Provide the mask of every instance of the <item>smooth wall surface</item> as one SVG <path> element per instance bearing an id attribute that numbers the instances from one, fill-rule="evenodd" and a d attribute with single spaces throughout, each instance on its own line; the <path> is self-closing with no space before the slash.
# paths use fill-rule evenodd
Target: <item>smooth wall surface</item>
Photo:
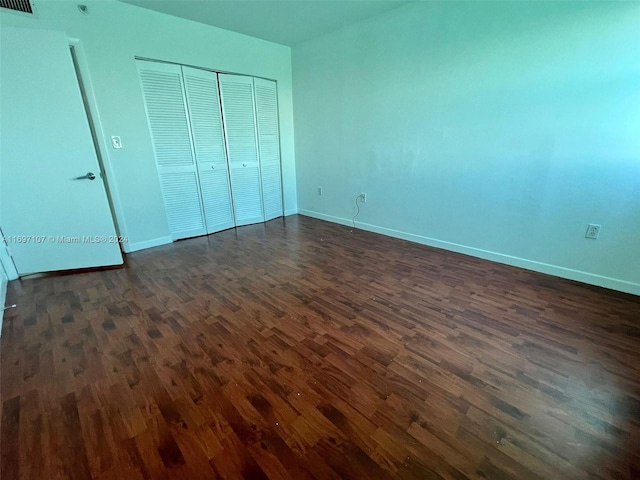
<path id="1" fill-rule="evenodd" d="M 359 192 L 367 192 L 367 203 L 361 206 L 360 227 L 462 252 L 630 292 L 640 293 L 640 28 L 640 3 L 606 2 L 418 2 L 297 46 L 292 49 L 299 212 L 347 224 L 356 212 L 354 201 Z M 599 240 L 584 238 L 589 223 L 602 224 Z"/>
<path id="2" fill-rule="evenodd" d="M 98 132 L 100 142 L 107 153 L 107 172 L 116 207 L 117 221 L 122 234 L 129 237 L 128 251 L 170 241 L 169 234 L 135 60 L 136 56 L 268 78 L 278 80 L 285 212 L 294 213 L 296 209 L 296 196 L 291 87 L 291 65 L 290 48 L 235 33 L 172 17 L 112 0 L 84 1 L 89 9 L 89 15 L 83 15 L 77 8 L 77 1 L 35 1 L 37 19 L 7 12 L 0 14 L 0 25 L 64 31 L 69 38 L 80 40 L 95 98 L 102 130 Z M 111 149 L 111 135 L 121 136 L 123 146 L 121 150 Z"/>

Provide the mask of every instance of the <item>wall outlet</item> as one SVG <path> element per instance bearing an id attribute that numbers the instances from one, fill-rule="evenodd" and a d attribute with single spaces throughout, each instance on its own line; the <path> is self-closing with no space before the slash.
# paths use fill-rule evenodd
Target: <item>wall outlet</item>
<path id="1" fill-rule="evenodd" d="M 122 148 L 122 144 L 120 136 L 111 136 L 112 145 L 114 149 L 120 149 Z"/>
<path id="2" fill-rule="evenodd" d="M 366 203 L 367 201 L 367 194 L 365 193 L 361 193 L 360 195 L 361 201 L 362 203 Z"/>
<path id="3" fill-rule="evenodd" d="M 601 225 L 591 224 L 589 224 L 585 237 L 589 239 L 596 239 L 598 238 Z"/>
<path id="4" fill-rule="evenodd" d="M 323 194 L 323 188 L 322 186 L 318 186 L 317 189 L 317 194 L 320 196 L 324 195 Z"/>

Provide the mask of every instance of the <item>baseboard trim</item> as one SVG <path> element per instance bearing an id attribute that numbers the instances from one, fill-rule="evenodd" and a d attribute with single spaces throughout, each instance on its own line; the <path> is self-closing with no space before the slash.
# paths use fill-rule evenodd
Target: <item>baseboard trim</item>
<path id="1" fill-rule="evenodd" d="M 141 242 L 132 243 L 128 243 L 125 247 L 125 253 L 130 253 L 146 249 L 168 244 L 174 242 L 171 236 L 167 236 Z"/>
<path id="2" fill-rule="evenodd" d="M 8 279 L 3 272 L 0 272 L 0 308 L 4 308 L 6 305 L 6 297 L 8 285 Z M 0 337 L 2 333 L 3 320 L 4 314 L 4 310 L 0 310 Z M 2 268 L 0 265 L 0 269 Z"/>
<path id="3" fill-rule="evenodd" d="M 640 296 L 640 284 L 559 266 L 467 246 L 383 227 L 361 222 L 356 222 L 356 227 L 360 229 L 447 250 L 517 267 L 584 283 Z M 353 226 L 351 220 L 304 209 L 298 209 L 299 214 L 347 226 Z"/>
<path id="4" fill-rule="evenodd" d="M 299 210 L 295 209 L 284 210 L 284 216 L 289 216 L 294 215 L 298 213 L 298 211 Z"/>

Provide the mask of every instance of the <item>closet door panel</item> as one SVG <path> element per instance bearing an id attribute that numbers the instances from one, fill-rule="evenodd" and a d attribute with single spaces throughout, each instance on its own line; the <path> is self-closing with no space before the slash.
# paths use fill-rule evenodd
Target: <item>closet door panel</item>
<path id="1" fill-rule="evenodd" d="M 226 137 L 226 142 L 229 161 L 232 195 L 236 222 L 237 226 L 264 221 L 258 147 L 256 135 L 253 83 L 253 77 L 224 74 L 218 74 L 222 102 L 223 120 Z"/>
<path id="2" fill-rule="evenodd" d="M 165 200 L 167 217 L 173 233 L 174 230 L 180 232 L 189 232 L 193 229 L 193 225 L 202 225 L 202 213 L 198 191 L 198 179 L 195 171 L 186 168 L 184 171 L 177 171 L 167 172 L 160 176 L 162 189 Z M 197 236 L 205 233 L 202 231 L 198 231 Z"/>
<path id="3" fill-rule="evenodd" d="M 263 200 L 265 220 L 269 220 L 283 215 L 280 149 L 277 97 L 277 84 L 273 81 L 255 78 L 254 83 L 257 126 Z"/>
<path id="4" fill-rule="evenodd" d="M 221 117 L 217 78 L 216 73 L 183 66 L 182 68 L 193 137 L 195 154 L 198 163 L 205 162 L 223 165 L 227 163 Z"/>
<path id="5" fill-rule="evenodd" d="M 239 221 L 238 225 L 250 224 L 264 221 L 262 216 L 255 216 L 261 212 L 262 208 L 260 196 L 254 192 L 259 191 L 259 173 L 257 167 L 253 168 L 243 168 L 232 169 L 232 173 L 233 195 L 236 217 Z"/>
<path id="6" fill-rule="evenodd" d="M 211 233 L 234 227 L 235 225 L 233 213 L 233 208 L 229 186 L 229 178 L 227 168 L 222 168 L 218 169 L 215 165 L 215 169 L 207 170 L 203 169 L 199 171 L 199 177 L 205 211 L 206 222 L 209 233 Z"/>
<path id="7" fill-rule="evenodd" d="M 265 222 L 283 215 L 282 195 L 281 184 L 281 173 L 279 165 L 263 165 L 261 168 L 261 172 L 263 191 L 263 202 L 265 214 Z"/>
<path id="8" fill-rule="evenodd" d="M 231 198 L 228 167 L 222 123 L 217 77 L 216 73 L 183 66 L 182 69 L 185 86 L 189 116 L 206 223 L 207 232 L 211 233 L 230 228 L 235 225 Z"/>
<path id="9" fill-rule="evenodd" d="M 169 227 L 173 240 L 206 234 L 200 196 L 196 167 L 193 153 L 182 80 L 182 75 L 180 66 L 138 60 L 137 64 L 143 93 L 144 100 Z"/>

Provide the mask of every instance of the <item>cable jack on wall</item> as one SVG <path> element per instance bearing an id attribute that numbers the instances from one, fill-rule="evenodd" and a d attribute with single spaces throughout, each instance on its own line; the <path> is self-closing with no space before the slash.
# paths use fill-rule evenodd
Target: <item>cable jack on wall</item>
<path id="1" fill-rule="evenodd" d="M 352 217 L 353 228 L 351 231 L 352 233 L 354 228 L 356 228 L 355 221 L 360 212 L 360 209 L 358 201 L 359 199 L 362 203 L 366 203 L 366 193 L 360 193 L 355 199 L 355 205 L 357 210 L 356 214 Z"/>

